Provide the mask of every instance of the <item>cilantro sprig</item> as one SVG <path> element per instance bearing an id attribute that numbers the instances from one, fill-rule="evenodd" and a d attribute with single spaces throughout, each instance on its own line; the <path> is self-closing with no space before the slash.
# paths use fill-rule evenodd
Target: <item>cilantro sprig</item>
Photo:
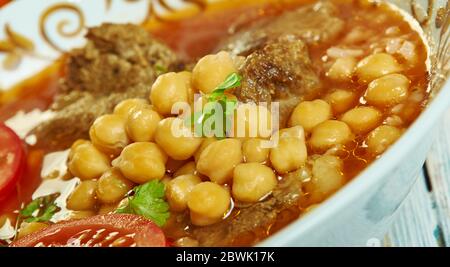
<path id="1" fill-rule="evenodd" d="M 224 82 L 219 85 L 208 97 L 208 101 L 212 102 L 213 101 L 226 100 L 227 98 L 224 91 L 235 88 L 240 86 L 241 84 L 242 77 L 237 73 L 232 73 L 226 78 Z"/>
<path id="2" fill-rule="evenodd" d="M 128 197 L 128 201 L 127 205 L 123 207 L 119 207 L 116 211 L 116 213 L 120 213 L 133 214 L 140 215 L 149 219 L 159 226 L 163 226 L 166 222 L 170 215 L 169 211 L 169 207 L 168 203 L 164 200 L 165 192 L 165 186 L 161 181 L 154 180 L 145 184 L 138 186 L 133 189 L 134 195 Z"/>
<path id="3" fill-rule="evenodd" d="M 168 68 L 165 67 L 165 66 L 158 64 L 157 63 L 154 67 L 155 69 L 156 75 L 159 76 L 163 74 L 168 72 Z"/>
<path id="4" fill-rule="evenodd" d="M 20 219 L 26 222 L 47 222 L 51 220 L 54 214 L 61 209 L 55 204 L 55 200 L 59 197 L 60 193 L 56 193 L 37 198 L 33 200 L 24 207 L 19 213 Z"/>
<path id="5" fill-rule="evenodd" d="M 203 133 L 203 126 L 211 117 L 216 116 L 216 110 L 222 110 L 223 114 L 217 114 L 223 118 L 222 122 L 224 122 L 226 126 L 225 129 L 220 130 L 219 136 L 216 135 L 217 138 L 222 138 L 226 137 L 226 133 L 230 130 L 232 117 L 237 105 L 237 100 L 229 97 L 225 93 L 226 91 L 241 86 L 241 82 L 242 78 L 238 73 L 232 73 L 218 86 L 215 89 L 211 94 L 207 95 L 207 102 L 201 112 L 195 112 L 187 118 L 187 123 L 189 126 L 193 126 L 196 131 L 200 130 L 200 135 L 204 134 L 208 135 L 211 133 Z M 219 127 L 214 120 L 211 126 L 211 132 L 215 132 L 217 127 Z"/>

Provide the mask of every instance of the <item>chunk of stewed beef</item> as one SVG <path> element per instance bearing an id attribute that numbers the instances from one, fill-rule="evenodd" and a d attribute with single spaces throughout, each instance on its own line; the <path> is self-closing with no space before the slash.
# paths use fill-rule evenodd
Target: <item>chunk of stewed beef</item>
<path id="1" fill-rule="evenodd" d="M 235 92 L 237 96 L 241 101 L 270 102 L 275 99 L 287 99 L 293 96 L 299 96 L 308 94 L 313 90 L 319 87 L 320 81 L 314 70 L 311 62 L 306 44 L 301 40 L 292 35 L 284 35 L 277 39 L 269 42 L 263 47 L 255 51 L 247 57 L 240 71 L 243 77 L 242 86 Z"/>
<path id="2" fill-rule="evenodd" d="M 245 56 L 245 62 L 239 71 L 243 77 L 242 86 L 235 92 L 239 100 L 246 102 L 265 102 L 270 103 L 276 100 L 280 105 L 280 128 L 285 126 L 292 111 L 301 100 L 316 96 L 320 91 L 320 80 L 313 67 L 308 51 L 308 46 L 326 44 L 337 38 L 344 28 L 344 21 L 338 17 L 338 8 L 329 1 L 321 1 L 317 3 L 286 12 L 275 18 L 263 19 L 244 29 L 233 35 L 218 48 L 227 50 L 236 55 Z"/>
<path id="3" fill-rule="evenodd" d="M 146 84 L 150 86 L 157 76 L 157 69 L 163 69 L 167 70 L 176 67 L 177 57 L 168 47 L 154 39 L 150 35 L 144 28 L 130 24 L 103 24 L 102 26 L 89 29 L 86 38 L 89 40 L 84 48 L 73 50 L 71 53 L 66 66 L 66 74 L 62 88 L 63 92 L 75 90 L 85 91 L 102 94 L 114 92 L 123 92 L 128 90 L 128 88 L 141 84 Z"/>
<path id="4" fill-rule="evenodd" d="M 78 138 L 87 138 L 89 128 L 95 118 L 112 111 L 114 106 L 122 100 L 135 97 L 147 97 L 149 89 L 161 71 L 179 70 L 180 65 L 175 54 L 163 44 L 157 41 L 143 28 L 135 25 L 127 24 L 103 24 L 103 25 L 89 29 L 87 35 L 87 45 L 83 48 L 74 50 L 69 54 L 66 64 L 65 76 L 61 83 L 60 90 L 51 108 L 56 112 L 54 118 L 38 126 L 33 132 L 37 137 L 37 146 L 51 150 L 64 149 Z"/>
<path id="5" fill-rule="evenodd" d="M 320 85 L 320 80 L 313 67 L 305 42 L 292 35 L 283 35 L 276 39 L 266 43 L 266 45 L 247 56 L 244 63 L 240 69 L 240 72 L 243 78 L 241 87 L 236 90 L 235 93 L 239 100 L 244 102 L 269 103 L 276 100 L 280 105 L 280 126 L 284 126 L 286 123 L 290 114 L 297 104 L 305 97 L 317 92 Z"/>
<path id="6" fill-rule="evenodd" d="M 257 21 L 249 26 L 242 29 L 221 44 L 219 49 L 231 51 L 233 54 L 246 56 L 255 50 L 262 47 L 266 42 L 276 39 L 285 34 L 290 34 L 302 39 L 309 45 L 315 45 L 328 43 L 337 38 L 344 29 L 344 21 L 338 17 L 338 8 L 330 1 L 321 1 L 317 3 L 299 8 L 292 11 L 286 12 L 275 18 L 271 17 Z"/>

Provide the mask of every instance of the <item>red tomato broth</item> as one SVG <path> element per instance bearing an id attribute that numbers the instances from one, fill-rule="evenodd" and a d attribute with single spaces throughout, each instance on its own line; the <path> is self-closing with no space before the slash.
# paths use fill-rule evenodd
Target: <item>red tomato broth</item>
<path id="1" fill-rule="evenodd" d="M 256 19 L 275 16 L 285 11 L 314 1 L 310 0 L 262 1 L 241 1 L 234 0 L 210 5 L 206 10 L 194 17 L 172 22 L 171 17 L 183 16 L 183 10 L 167 17 L 162 21 L 152 20 L 144 25 L 153 35 L 168 45 L 184 59 L 193 61 L 206 54 L 213 52 L 214 48 L 228 35 L 227 29 L 235 25 L 245 25 Z M 417 117 L 425 106 L 428 93 L 428 74 L 426 65 L 427 51 L 419 34 L 411 30 L 411 26 L 401 15 L 384 5 L 378 6 L 363 6 L 359 1 L 343 0 L 339 2 L 340 17 L 346 21 L 346 30 L 333 42 L 338 45 L 348 32 L 356 26 L 360 26 L 378 33 L 385 32 L 387 28 L 397 26 L 402 33 L 410 34 L 409 40 L 414 41 L 418 46 L 418 58 L 416 66 L 403 72 L 411 81 L 411 87 L 423 93 L 424 97 L 423 101 L 412 103 L 408 102 L 399 115 L 406 121 L 402 127 L 407 128 Z M 58 79 L 63 76 L 62 64 L 58 62 L 40 74 L 25 82 L 6 94 L 0 96 L 0 119 L 5 120 L 20 110 L 28 111 L 37 108 L 44 110 L 49 107 L 54 96 L 57 92 Z M 11 213 L 20 208 L 21 204 L 29 201 L 33 192 L 41 183 L 40 170 L 45 151 L 38 150 L 28 147 L 28 165 L 26 173 L 17 186 L 16 194 L 12 195 L 4 203 L 0 203 L 0 214 Z M 342 158 L 344 165 L 344 173 L 346 180 L 351 180 L 378 157 L 368 152 L 364 141 L 366 136 L 362 134 L 344 148 Z M 328 60 L 324 58 L 330 45 L 308 47 L 310 55 L 325 90 L 320 94 L 309 98 L 321 98 L 332 89 L 339 88 L 350 89 L 362 97 L 367 87 L 355 81 L 338 83 L 327 78 L 326 74 Z M 276 222 L 267 229 L 258 229 L 239 240 L 235 240 L 234 245 L 245 245 L 252 244 L 274 233 L 297 218 L 303 212 L 306 207 L 299 203 L 299 209 L 285 211 Z M 177 222 L 173 217 L 164 229 L 166 236 L 172 240 L 188 235 L 190 231 L 188 226 Z M 386 20 L 379 23 L 374 23 L 365 19 L 368 15 L 377 16 L 387 16 Z M 384 119 L 391 114 L 391 109 L 382 110 Z M 339 118 L 341 114 L 335 114 L 335 118 Z M 239 211 L 233 211 L 233 215 L 237 215 Z M 402 59 L 397 57 L 398 62 L 402 63 Z M 309 154 L 315 151 L 308 149 Z M 358 105 L 366 105 L 362 102 Z"/>

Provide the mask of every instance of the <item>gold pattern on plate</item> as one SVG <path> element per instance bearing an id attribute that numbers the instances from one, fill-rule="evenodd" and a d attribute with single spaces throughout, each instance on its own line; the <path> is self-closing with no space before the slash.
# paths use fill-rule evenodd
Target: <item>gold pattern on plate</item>
<path id="1" fill-rule="evenodd" d="M 433 13 L 433 8 L 435 5 L 435 0 L 428 0 L 427 3 L 427 7 L 424 15 L 419 15 L 419 11 L 422 11 L 423 9 L 417 2 L 416 0 L 411 0 L 410 4 L 411 8 L 411 13 L 412 15 L 420 24 L 423 27 L 427 26 L 430 21 L 431 21 Z"/>
<path id="2" fill-rule="evenodd" d="M 17 68 L 21 62 L 24 55 L 33 53 L 35 49 L 34 43 L 29 39 L 21 34 L 13 30 L 7 22 L 4 26 L 4 31 L 6 35 L 6 39 L 0 41 L 0 52 L 7 53 L 2 62 L 2 67 L 6 70 L 13 70 Z"/>
<path id="3" fill-rule="evenodd" d="M 49 37 L 48 30 L 46 24 L 50 16 L 57 12 L 64 11 L 68 11 L 74 13 L 77 17 L 77 28 L 71 31 L 66 31 L 66 26 L 71 23 L 67 19 L 63 19 L 58 22 L 57 27 L 57 33 L 61 36 L 67 38 L 72 38 L 78 36 L 82 32 L 85 27 L 85 18 L 83 13 L 78 6 L 72 4 L 64 3 L 54 5 L 47 8 L 41 16 L 39 22 L 39 28 L 41 35 L 48 45 L 49 45 L 56 50 L 61 52 L 65 52 L 65 50 Z"/>
<path id="4" fill-rule="evenodd" d="M 435 26 L 438 31 L 439 37 L 437 42 L 436 53 L 432 59 L 433 63 L 433 72 L 432 88 L 439 88 L 443 85 L 450 75 L 450 3 L 448 0 L 445 6 L 439 8 L 436 15 Z"/>
<path id="5" fill-rule="evenodd" d="M 168 0 L 122 0 L 122 1 L 130 3 L 145 1 L 149 2 L 148 3 L 147 13 L 143 22 L 144 23 L 153 18 L 159 21 L 168 21 L 163 15 L 158 12 L 156 6 L 160 7 L 165 13 L 175 12 L 178 10 L 169 4 Z M 202 12 L 208 5 L 207 0 L 181 0 L 183 3 L 190 4 L 196 7 Z M 105 6 L 107 11 L 111 9 L 114 0 L 105 0 Z"/>
<path id="6" fill-rule="evenodd" d="M 69 3 L 60 3 L 47 7 L 40 16 L 38 24 L 41 37 L 49 46 L 59 52 L 67 52 L 63 47 L 50 37 L 49 31 L 47 24 L 50 17 L 56 13 L 63 11 L 67 11 L 76 15 L 76 29 L 69 31 L 67 30 L 67 26 L 72 22 L 65 18 L 59 21 L 56 26 L 56 33 L 63 38 L 74 38 L 79 36 L 86 27 L 85 19 L 85 15 L 77 5 Z M 0 53 L 7 53 L 2 63 L 2 67 L 6 70 L 13 70 L 17 68 L 25 55 L 32 56 L 47 60 L 51 60 L 47 57 L 34 53 L 35 47 L 33 41 L 26 37 L 14 31 L 10 28 L 9 24 L 5 24 L 5 31 L 7 38 L 4 40 L 0 40 Z M 143 23 L 153 18 L 160 21 L 167 21 L 161 13 L 166 12 L 176 12 L 176 9 L 169 4 L 167 0 L 120 0 L 126 3 L 133 3 L 143 1 L 147 1 L 148 5 L 147 12 Z M 207 0 L 180 0 L 185 3 L 193 5 L 201 11 L 207 7 Z M 111 8 L 113 4 L 114 0 L 105 0 L 105 11 L 108 12 Z M 158 12 L 156 6 L 160 7 L 162 11 Z"/>

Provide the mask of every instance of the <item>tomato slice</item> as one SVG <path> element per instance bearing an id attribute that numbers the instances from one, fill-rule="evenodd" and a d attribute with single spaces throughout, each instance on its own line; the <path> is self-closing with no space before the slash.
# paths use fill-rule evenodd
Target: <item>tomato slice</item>
<path id="1" fill-rule="evenodd" d="M 4 124 L 0 122 L 0 201 L 5 198 L 8 194 L 12 192 L 20 178 L 22 177 L 26 165 L 25 162 L 25 154 L 24 150 L 23 143 L 19 137 L 8 127 Z"/>
<path id="2" fill-rule="evenodd" d="M 48 247 L 55 246 L 88 247 L 167 247 L 166 239 L 161 229 L 152 222 L 138 215 L 124 214 L 110 214 L 108 215 L 98 215 L 86 219 L 69 221 L 58 223 L 50 226 L 42 230 L 26 236 L 10 244 L 13 247 Z"/>

